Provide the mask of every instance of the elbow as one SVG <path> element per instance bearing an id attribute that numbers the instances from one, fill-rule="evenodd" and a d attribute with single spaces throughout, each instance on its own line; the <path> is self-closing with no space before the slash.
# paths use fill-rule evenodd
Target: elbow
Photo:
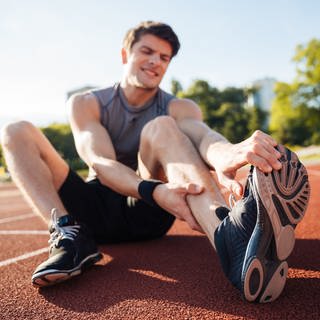
<path id="1" fill-rule="evenodd" d="M 94 170 L 97 176 L 98 177 L 102 175 L 106 170 L 112 170 L 114 167 L 116 162 L 115 160 L 101 157 L 96 157 L 90 160 L 92 161 L 89 162 L 89 166 Z"/>

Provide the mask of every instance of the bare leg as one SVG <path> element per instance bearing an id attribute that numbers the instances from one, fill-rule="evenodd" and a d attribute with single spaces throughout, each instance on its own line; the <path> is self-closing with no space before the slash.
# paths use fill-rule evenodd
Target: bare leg
<path id="1" fill-rule="evenodd" d="M 204 192 L 197 196 L 187 195 L 187 201 L 194 216 L 214 246 L 214 232 L 221 222 L 215 212 L 218 207 L 226 207 L 226 203 L 219 189 L 208 168 L 190 140 L 178 127 L 176 123 L 171 117 L 164 116 L 157 118 L 146 125 L 142 132 L 140 148 L 140 157 L 139 170 L 143 178 L 158 177 L 159 170 L 162 168 L 169 181 L 183 184 L 191 182 L 204 186 L 205 188 Z"/>
<path id="2" fill-rule="evenodd" d="M 57 193 L 58 190 L 67 176 L 69 169 L 66 163 L 52 146 L 40 130 L 33 126 L 31 123 L 22 121 L 8 125 L 2 129 L 1 136 L 1 140 L 7 165 L 14 181 L 22 192 L 35 211 L 47 222 L 49 221 L 52 208 L 57 208 L 59 213 L 63 214 L 67 213 Z"/>

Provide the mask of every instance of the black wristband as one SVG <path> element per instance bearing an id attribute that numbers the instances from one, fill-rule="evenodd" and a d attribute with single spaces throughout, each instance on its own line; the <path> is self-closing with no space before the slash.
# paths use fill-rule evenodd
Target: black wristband
<path id="1" fill-rule="evenodd" d="M 144 180 L 140 182 L 138 186 L 138 192 L 141 197 L 141 199 L 151 206 L 156 207 L 158 206 L 153 197 L 153 192 L 154 190 L 158 185 L 163 183 L 162 181 L 156 180 Z"/>

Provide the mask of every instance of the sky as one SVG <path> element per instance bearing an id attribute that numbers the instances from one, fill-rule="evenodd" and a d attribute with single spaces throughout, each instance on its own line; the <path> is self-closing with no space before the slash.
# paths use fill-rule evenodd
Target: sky
<path id="1" fill-rule="evenodd" d="M 246 0 L 163 0 L 159 1 L 145 0 L 93 0 L 89 1 L 77 0 L 19 0 L 0 0 L 0 126 L 7 122 L 24 119 L 31 121 L 37 125 L 46 125 L 56 121 L 67 122 L 65 102 L 67 92 L 87 85 L 100 87 L 112 85 L 121 79 L 122 67 L 120 54 L 123 36 L 128 29 L 145 20 L 154 20 L 169 23 L 178 35 L 181 43 L 181 49 L 177 57 L 172 60 L 167 73 L 161 85 L 164 90 L 170 91 L 171 79 L 178 79 L 186 90 L 196 78 L 207 80 L 213 86 L 220 88 L 231 86 L 243 87 L 258 79 L 269 77 L 288 82 L 292 81 L 295 75 L 295 66 L 292 60 L 297 44 L 305 44 L 313 38 L 320 38 L 320 2 L 312 0 L 270 0 L 266 1 Z"/>

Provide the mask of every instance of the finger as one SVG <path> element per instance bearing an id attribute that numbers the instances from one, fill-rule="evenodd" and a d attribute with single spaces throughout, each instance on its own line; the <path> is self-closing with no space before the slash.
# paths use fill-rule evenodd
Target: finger
<path id="1" fill-rule="evenodd" d="M 180 219 L 185 221 L 190 227 L 193 230 L 200 231 L 198 232 L 203 232 L 202 228 L 201 227 L 195 219 L 190 209 L 187 205 L 186 205 L 181 208 L 180 209 L 179 216 L 181 217 Z"/>
<path id="2" fill-rule="evenodd" d="M 270 136 L 271 135 L 265 134 L 265 138 L 268 142 L 268 143 L 274 147 L 278 145 L 277 141 Z"/>
<path id="3" fill-rule="evenodd" d="M 255 145 L 254 150 L 253 152 L 249 152 L 248 155 L 248 162 L 253 165 L 257 167 L 264 172 L 270 172 L 274 169 L 277 170 L 281 169 L 281 164 L 277 157 L 277 153 L 272 150 L 272 152 L 268 150 L 268 149 L 267 145 L 259 144 L 260 145 Z"/>
<path id="4" fill-rule="evenodd" d="M 196 229 L 192 229 L 199 232 L 203 234 L 205 234 L 205 233 L 201 226 L 200 226 L 196 221 L 197 225 Z"/>
<path id="5" fill-rule="evenodd" d="M 276 147 L 278 143 L 269 135 L 259 130 L 257 130 L 252 134 L 251 138 L 249 138 L 250 143 L 253 143 L 253 151 L 255 152 L 256 147 L 263 146 L 269 153 L 274 155 L 277 159 L 278 158 L 281 156 L 279 152 L 275 149 L 275 145 Z"/>
<path id="6" fill-rule="evenodd" d="M 239 196 L 242 196 L 243 192 L 243 187 L 241 183 L 240 183 L 236 180 L 230 178 L 224 175 L 220 177 L 219 178 L 219 183 L 225 187 L 231 192 Z"/>
<path id="7" fill-rule="evenodd" d="M 276 140 L 274 140 L 271 136 L 260 130 L 256 130 L 253 134 L 252 136 L 255 140 L 256 138 L 260 140 L 261 139 L 265 140 L 266 141 L 271 145 L 274 147 L 278 144 Z"/>
<path id="8" fill-rule="evenodd" d="M 257 151 L 257 154 L 263 157 L 263 158 L 267 160 L 273 169 L 278 170 L 281 168 L 281 163 L 277 160 L 281 157 L 281 153 L 275 148 L 277 146 L 277 142 L 270 136 L 264 133 L 262 133 L 262 135 L 258 137 L 257 137 L 255 145 L 253 149 L 254 153 L 260 146 L 263 153 L 264 154 L 259 154 Z"/>
<path id="9" fill-rule="evenodd" d="M 266 160 L 262 157 L 254 153 L 249 153 L 248 156 L 248 162 L 254 166 L 260 169 L 262 172 L 269 173 L 271 172 L 273 168 L 272 167 L 268 162 L 267 160 Z"/>
<path id="10" fill-rule="evenodd" d="M 267 140 L 264 140 L 260 143 L 262 143 L 262 146 L 268 154 L 275 158 L 275 161 L 281 157 L 281 154 L 277 149 L 276 150 L 274 145 L 269 143 Z"/>
<path id="11" fill-rule="evenodd" d="M 204 233 L 201 227 L 197 222 L 192 215 L 190 209 L 189 212 L 185 218 L 185 220 L 188 224 L 192 230 L 199 231 L 199 232 Z"/>

